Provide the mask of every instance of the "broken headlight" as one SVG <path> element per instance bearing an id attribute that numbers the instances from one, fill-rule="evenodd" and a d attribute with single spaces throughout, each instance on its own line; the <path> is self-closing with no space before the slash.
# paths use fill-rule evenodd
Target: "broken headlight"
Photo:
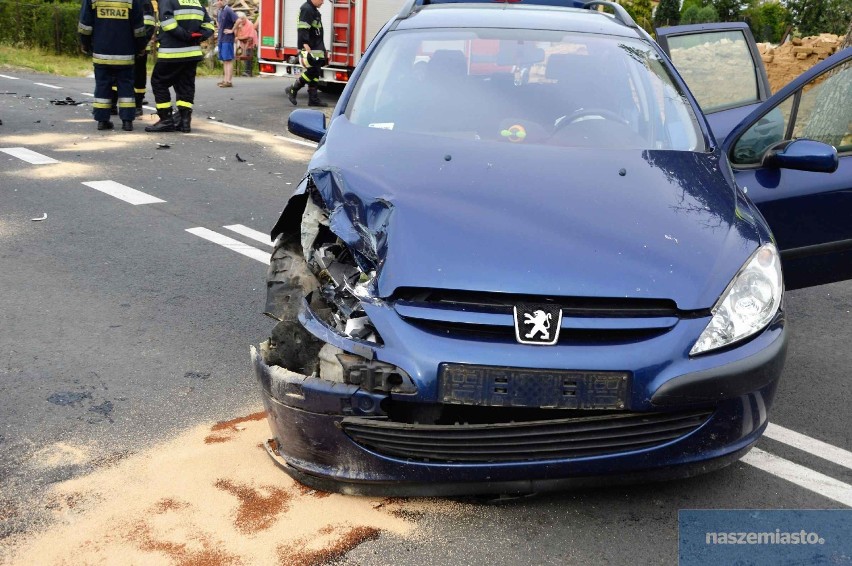
<path id="1" fill-rule="evenodd" d="M 783 288 L 782 272 L 779 253 L 774 245 L 770 243 L 762 246 L 753 254 L 737 274 L 711 310 L 713 316 L 693 347 L 690 352 L 691 356 L 708 352 L 734 343 L 750 336 L 765 328 L 779 309 Z"/>
<path id="2" fill-rule="evenodd" d="M 342 333 L 353 338 L 374 342 L 381 342 L 378 334 L 363 309 L 362 301 L 375 301 L 375 271 L 366 273 L 359 268 L 351 251 L 329 228 L 328 214 L 308 198 L 302 221 L 302 247 L 306 262 L 319 283 L 318 291 L 329 308 L 324 319 Z"/>

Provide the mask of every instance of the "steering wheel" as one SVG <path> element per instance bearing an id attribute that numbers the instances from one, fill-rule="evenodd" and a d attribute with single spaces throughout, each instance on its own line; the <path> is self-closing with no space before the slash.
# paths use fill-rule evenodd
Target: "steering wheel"
<path id="1" fill-rule="evenodd" d="M 568 115 L 556 119 L 554 126 L 554 133 L 567 126 L 576 122 L 582 118 L 594 116 L 607 120 L 616 122 L 625 125 L 629 125 L 628 121 L 613 111 L 601 108 L 582 108 Z"/>

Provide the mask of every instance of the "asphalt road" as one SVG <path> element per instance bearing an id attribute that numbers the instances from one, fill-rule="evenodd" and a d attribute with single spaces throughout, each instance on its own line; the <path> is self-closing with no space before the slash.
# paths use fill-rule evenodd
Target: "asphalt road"
<path id="1" fill-rule="evenodd" d="M 283 95 L 283 79 L 236 79 L 234 89 L 217 89 L 214 79 L 199 79 L 192 134 L 147 134 L 140 130 L 154 119 L 148 114 L 133 132 L 96 132 L 89 105 L 54 105 L 50 100 L 90 101 L 94 81 L 0 69 L 0 149 L 23 147 L 60 162 L 40 166 L 0 152 L 0 487 L 0 540 L 45 528 L 52 516 L 35 502 L 54 485 L 152 447 L 196 425 L 228 420 L 261 410 L 260 396 L 249 367 L 248 348 L 266 337 L 273 324 L 263 316 L 266 243 L 254 239 L 272 227 L 289 194 L 300 179 L 313 148 L 286 135 L 286 118 L 292 107 Z M 849 422 L 852 395 L 847 373 L 852 361 L 852 283 L 847 282 L 787 293 L 791 348 L 772 414 L 773 430 L 745 460 L 719 472 L 688 480 L 640 486 L 587 490 L 496 502 L 465 500 L 448 511 L 444 501 L 400 511 L 416 525 L 416 536 L 382 535 L 336 558 L 344 564 L 548 564 L 673 563 L 677 556 L 677 510 L 701 508 L 844 508 L 852 506 L 852 437 Z M 44 447 L 63 443 L 93 447 L 97 457 L 61 466 L 38 466 Z M 134 205 L 83 183 L 113 181 L 165 202 Z M 253 258 L 196 235 L 200 227 L 239 241 Z"/>

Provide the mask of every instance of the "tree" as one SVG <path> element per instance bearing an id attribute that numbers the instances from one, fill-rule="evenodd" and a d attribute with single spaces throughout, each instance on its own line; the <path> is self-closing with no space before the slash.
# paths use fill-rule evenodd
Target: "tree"
<path id="1" fill-rule="evenodd" d="M 637 24 L 650 33 L 653 33 L 652 11 L 653 7 L 650 0 L 622 0 L 622 5 Z"/>
<path id="2" fill-rule="evenodd" d="M 660 0 L 660 1 L 653 15 L 654 26 L 656 27 L 671 26 L 678 25 L 680 21 L 680 13 L 679 0 Z"/>
<path id="3" fill-rule="evenodd" d="M 688 7 L 684 11 L 681 16 L 681 24 L 686 25 L 692 24 L 699 23 L 700 14 L 701 8 L 697 6 L 693 5 Z"/>
<path id="4" fill-rule="evenodd" d="M 707 23 L 716 22 L 720 21 L 719 16 L 716 10 L 711 4 L 702 8 L 698 12 L 698 19 L 697 23 Z"/>
<path id="5" fill-rule="evenodd" d="M 774 0 L 752 0 L 751 5 L 743 13 L 744 19 L 748 23 L 756 41 L 762 42 L 779 43 L 790 21 L 790 13 L 783 5 Z"/>
<path id="6" fill-rule="evenodd" d="M 733 21 L 739 21 L 744 7 L 742 0 L 713 0 L 712 5 L 714 7 L 717 14 L 717 19 L 712 21 L 722 21 L 726 22 Z"/>
<path id="7" fill-rule="evenodd" d="M 800 35 L 805 36 L 816 35 L 820 33 L 832 33 L 840 35 L 845 33 L 852 18 L 852 1 L 848 0 L 787 0 L 787 5 L 792 17 L 792 22 Z"/>
<path id="8" fill-rule="evenodd" d="M 852 18 L 850 18 L 849 24 L 846 35 L 844 40 L 841 44 L 839 49 L 841 50 L 846 48 L 852 46 Z"/>

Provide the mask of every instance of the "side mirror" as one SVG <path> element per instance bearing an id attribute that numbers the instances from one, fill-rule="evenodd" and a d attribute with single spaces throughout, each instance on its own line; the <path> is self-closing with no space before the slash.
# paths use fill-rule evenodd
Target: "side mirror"
<path id="1" fill-rule="evenodd" d="M 832 173 L 838 168 L 839 162 L 835 147 L 825 143 L 807 139 L 800 139 L 791 141 L 785 141 L 770 148 L 764 155 L 762 162 L 764 167 L 789 169 L 816 172 Z"/>
<path id="2" fill-rule="evenodd" d="M 316 142 L 319 142 L 325 134 L 327 129 L 326 124 L 326 117 L 323 112 L 316 110 L 297 109 L 292 112 L 289 117 L 287 127 L 289 132 L 300 137 Z"/>

